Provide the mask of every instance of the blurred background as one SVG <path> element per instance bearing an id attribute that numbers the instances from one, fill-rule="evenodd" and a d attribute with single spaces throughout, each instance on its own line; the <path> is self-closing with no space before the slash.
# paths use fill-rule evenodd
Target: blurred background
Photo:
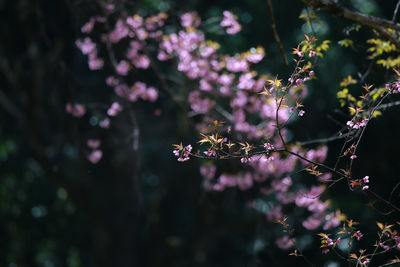
<path id="1" fill-rule="evenodd" d="M 247 207 L 246 203 L 252 196 L 251 190 L 244 192 L 232 189 L 220 193 L 203 191 L 199 171 L 200 159 L 180 164 L 172 154 L 172 143 L 193 143 L 199 138 L 192 121 L 165 95 L 155 103 L 136 103 L 134 107 L 140 131 L 140 154 L 132 150 L 132 123 L 128 114 L 122 113 L 107 131 L 94 130 L 91 124 L 97 124 L 97 116 L 76 120 L 65 113 L 65 104 L 73 98 L 85 103 L 102 103 L 111 94 L 104 82 L 106 73 L 89 71 L 87 61 L 75 45 L 76 39 L 81 38 L 80 28 L 89 18 L 99 12 L 98 2 L 86 0 L 16 0 L 12 1 L 0 0 L 0 121 L 0 266 L 177 266 L 307 266 L 305 261 L 277 248 L 274 240 L 281 230 L 279 225 L 268 223 L 264 214 Z M 319 79 L 311 83 L 305 105 L 310 108 L 301 126 L 297 121 L 290 126 L 294 140 L 303 141 L 331 136 L 347 121 L 346 111 L 341 109 L 336 97 L 340 81 L 349 74 L 355 77 L 366 72 L 369 67 L 366 39 L 374 36 L 367 27 L 351 35 L 355 48 L 341 48 L 337 42 L 346 38 L 346 30 L 353 23 L 317 12 L 319 23 L 314 26 L 318 38 L 332 40 L 331 48 L 315 70 Z M 221 16 L 222 10 L 231 10 L 238 16 L 244 30 L 236 37 L 227 37 L 209 29 L 210 38 L 219 41 L 223 52 L 234 53 L 259 45 L 264 46 L 267 56 L 257 68 L 284 78 L 292 71 L 283 64 L 272 34 L 266 0 L 179 0 L 173 1 L 150 0 L 122 1 L 129 14 L 138 13 L 144 16 L 162 11 L 176 17 L 186 11 L 196 10 L 203 19 Z M 399 179 L 398 168 L 399 135 L 398 108 L 394 107 L 372 123 L 363 140 L 354 171 L 355 176 L 370 175 L 372 186 L 383 196 L 388 196 Z M 332 208 L 339 208 L 355 221 L 362 221 L 365 245 L 372 245 L 376 230 L 375 221 L 392 222 L 399 216 L 384 216 L 364 205 L 371 200 L 361 193 L 350 192 L 344 183 L 331 189 L 325 197 L 333 199 Z M 279 35 L 290 60 L 291 51 L 311 30 L 304 20 L 298 18 L 306 9 L 300 1 L 286 0 L 272 0 Z M 319 266 L 349 266 L 334 255 L 321 255 L 316 232 L 297 229 L 303 253 Z M 391 20 L 397 1 L 349 0 L 338 2 L 348 8 Z M 104 157 L 98 165 L 92 165 L 86 160 L 84 149 L 86 140 L 93 137 L 101 138 Z M 390 72 L 374 64 L 365 82 L 382 85 Z M 328 165 L 333 163 L 341 146 L 338 141 L 329 144 Z M 360 83 L 350 88 L 360 93 Z M 162 111 L 157 117 L 153 110 Z"/>

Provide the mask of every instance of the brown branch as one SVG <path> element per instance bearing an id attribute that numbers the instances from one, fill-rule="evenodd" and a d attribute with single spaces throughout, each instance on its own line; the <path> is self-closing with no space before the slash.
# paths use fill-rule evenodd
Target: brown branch
<path id="1" fill-rule="evenodd" d="M 269 17 L 270 18 L 270 22 L 274 37 L 275 40 L 279 48 L 284 64 L 286 67 L 289 66 L 287 58 L 282 44 L 280 40 L 280 39 L 276 26 L 273 10 L 271 0 L 267 0 Z"/>
<path id="2" fill-rule="evenodd" d="M 334 15 L 340 17 L 368 26 L 372 28 L 380 27 L 389 28 L 396 30 L 400 30 L 400 23 L 372 16 L 369 16 L 359 12 L 352 11 L 346 8 L 342 7 L 338 5 L 332 1 L 328 0 L 300 0 L 306 5 Z"/>

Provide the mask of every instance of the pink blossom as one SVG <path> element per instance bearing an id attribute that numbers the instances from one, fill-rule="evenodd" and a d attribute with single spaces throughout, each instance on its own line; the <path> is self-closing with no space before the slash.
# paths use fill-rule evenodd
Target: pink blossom
<path id="1" fill-rule="evenodd" d="M 147 87 L 146 95 L 145 99 L 150 101 L 151 102 L 155 102 L 158 98 L 158 92 L 155 88 L 151 87 L 149 87 L 148 89 Z"/>
<path id="2" fill-rule="evenodd" d="M 99 126 L 102 128 L 107 129 L 110 127 L 110 120 L 108 117 L 99 122 Z"/>
<path id="3" fill-rule="evenodd" d="M 309 217 L 302 223 L 303 227 L 309 230 L 313 230 L 319 227 L 321 224 L 323 220 L 323 216 L 315 215 L 313 215 Z"/>
<path id="4" fill-rule="evenodd" d="M 352 128 L 354 125 L 353 121 L 347 121 L 347 123 L 346 124 L 350 127 Z"/>
<path id="5" fill-rule="evenodd" d="M 363 186 L 362 189 L 363 191 L 369 189 L 369 186 L 367 185 Z"/>
<path id="6" fill-rule="evenodd" d="M 338 217 L 340 216 L 340 214 L 339 212 L 335 213 L 332 212 L 325 216 L 327 218 L 328 218 L 326 222 L 323 227 L 323 230 L 328 230 L 332 228 L 336 227 L 340 225 L 340 221 Z"/>
<path id="7" fill-rule="evenodd" d="M 98 139 L 88 139 L 87 142 L 87 146 L 90 148 L 95 149 L 99 147 L 101 143 L 102 142 Z"/>
<path id="8" fill-rule="evenodd" d="M 208 151 L 204 151 L 204 154 L 210 157 L 215 156 L 216 156 L 216 151 L 214 150 L 206 150 Z"/>
<path id="9" fill-rule="evenodd" d="M 297 78 L 295 82 L 297 86 L 299 86 L 303 83 L 303 79 L 299 78 L 298 79 Z"/>
<path id="10" fill-rule="evenodd" d="M 200 18 L 197 13 L 198 12 L 189 12 L 181 15 L 180 20 L 181 18 L 181 25 L 184 27 L 197 27 L 199 26 L 201 22 Z"/>
<path id="11" fill-rule="evenodd" d="M 226 69 L 232 72 L 244 72 L 249 70 L 249 65 L 247 61 L 242 59 L 238 59 L 234 57 L 232 57 L 226 56 L 225 59 L 226 65 Z"/>
<path id="12" fill-rule="evenodd" d="M 229 34 L 234 34 L 238 33 L 241 29 L 241 25 L 237 22 L 237 17 L 232 13 L 228 11 L 224 11 L 223 14 L 224 17 L 220 24 L 221 26 L 226 28 L 226 32 Z"/>
<path id="13" fill-rule="evenodd" d="M 91 19 L 81 27 L 81 32 L 84 33 L 90 33 L 93 29 L 95 23 L 95 19 L 92 17 L 93 18 L 89 18 Z"/>
<path id="14" fill-rule="evenodd" d="M 222 74 L 218 79 L 218 83 L 220 83 L 222 85 L 228 86 L 232 84 L 233 81 L 235 76 L 232 74 Z"/>
<path id="15" fill-rule="evenodd" d="M 216 166 L 214 165 L 203 165 L 202 167 L 201 165 L 200 171 L 201 175 L 207 178 L 208 179 L 213 179 L 216 173 Z"/>
<path id="16" fill-rule="evenodd" d="M 246 57 L 247 61 L 251 62 L 252 63 L 257 63 L 261 61 L 264 57 L 264 55 L 260 53 L 252 53 L 250 54 Z"/>
<path id="17" fill-rule="evenodd" d="M 136 66 L 135 67 L 142 69 L 147 69 L 150 65 L 150 59 L 145 55 L 138 55 L 138 56 L 132 59 L 132 63 Z"/>
<path id="18" fill-rule="evenodd" d="M 379 245 L 381 247 L 385 250 L 389 250 L 390 248 L 390 246 L 385 244 L 382 242 L 380 242 Z"/>
<path id="19" fill-rule="evenodd" d="M 212 85 L 207 81 L 203 79 L 201 79 L 200 82 L 200 90 L 207 91 L 211 91 L 212 89 Z"/>
<path id="20" fill-rule="evenodd" d="M 286 236 L 281 237 L 276 240 L 276 244 L 280 249 L 285 250 L 289 249 L 290 248 L 295 244 L 293 239 L 286 235 Z"/>
<path id="21" fill-rule="evenodd" d="M 130 67 L 128 62 L 124 60 L 121 60 L 117 66 L 116 67 L 116 71 L 119 75 L 126 76 L 128 73 Z"/>
<path id="22" fill-rule="evenodd" d="M 126 37 L 130 34 L 130 31 L 125 22 L 120 19 L 116 22 L 114 30 L 109 34 L 109 38 L 112 43 L 117 43 L 122 39 Z"/>
<path id="23" fill-rule="evenodd" d="M 127 18 L 126 21 L 127 24 L 134 29 L 137 29 L 143 25 L 143 18 L 140 16 L 136 14 L 135 15 Z"/>
<path id="24" fill-rule="evenodd" d="M 215 102 L 206 97 L 202 98 L 199 91 L 192 91 L 189 95 L 188 100 L 189 98 L 190 105 L 193 111 L 200 113 L 205 113 L 209 111 L 215 104 Z"/>
<path id="25" fill-rule="evenodd" d="M 237 184 L 239 188 L 239 189 L 243 191 L 248 189 L 252 187 L 253 185 L 253 180 L 250 173 L 246 173 L 243 177 L 239 177 L 237 180 Z"/>
<path id="26" fill-rule="evenodd" d="M 351 158 L 352 160 L 357 158 L 357 155 L 353 154 L 350 156 L 350 160 Z"/>
<path id="27" fill-rule="evenodd" d="M 92 152 L 87 155 L 87 158 L 91 163 L 96 164 L 101 160 L 103 154 L 101 150 L 93 150 Z"/>
<path id="28" fill-rule="evenodd" d="M 296 54 L 300 57 L 303 57 L 304 55 L 304 53 L 300 51 L 301 52 L 299 52 Z"/>
<path id="29" fill-rule="evenodd" d="M 288 191 L 289 187 L 292 185 L 292 181 L 290 177 L 286 177 L 282 179 L 277 179 L 272 181 L 271 183 L 271 187 L 275 190 L 277 191 L 284 192 Z"/>
<path id="30" fill-rule="evenodd" d="M 107 113 L 108 115 L 114 117 L 115 115 L 116 117 L 118 113 L 122 111 L 122 107 L 118 102 L 114 102 L 108 110 Z"/>
<path id="31" fill-rule="evenodd" d="M 314 57 L 316 54 L 316 52 L 314 51 L 310 51 L 309 53 L 309 57 Z"/>
<path id="32" fill-rule="evenodd" d="M 96 53 L 90 53 L 88 59 L 89 59 L 88 61 L 89 69 L 94 70 L 102 69 L 104 65 L 104 61 L 102 59 L 98 58 Z"/>
<path id="33" fill-rule="evenodd" d="M 323 248 L 322 251 L 323 254 L 327 254 L 329 252 L 329 248 Z"/>
<path id="34" fill-rule="evenodd" d="M 305 112 L 304 110 L 300 110 L 298 114 L 298 116 L 302 116 L 306 113 Z"/>
<path id="35" fill-rule="evenodd" d="M 249 72 L 242 74 L 239 78 L 239 82 L 237 86 L 240 89 L 244 89 L 248 90 L 252 89 L 252 88 L 255 84 L 255 80 L 253 78 L 253 74 Z"/>
<path id="36" fill-rule="evenodd" d="M 274 145 L 271 144 L 267 142 L 268 143 L 264 143 L 263 146 L 266 150 L 270 151 L 275 149 Z"/>
<path id="37" fill-rule="evenodd" d="M 108 76 L 106 79 L 106 84 L 111 87 L 114 87 L 118 85 L 119 84 L 119 80 L 114 76 Z"/>
<path id="38" fill-rule="evenodd" d="M 75 117 L 79 118 L 85 115 L 86 111 L 86 109 L 84 105 L 77 103 L 72 103 L 68 102 L 66 105 L 66 112 L 70 114 Z"/>
<path id="39" fill-rule="evenodd" d="M 360 240 L 363 236 L 363 234 L 359 231 L 358 231 L 352 235 L 358 239 L 356 240 Z"/>
<path id="40" fill-rule="evenodd" d="M 88 37 L 86 37 L 83 41 L 79 40 L 76 41 L 76 45 L 81 51 L 84 55 L 87 55 L 92 53 L 96 51 L 96 44 L 92 42 L 92 40 Z"/>
<path id="41" fill-rule="evenodd" d="M 328 149 L 328 147 L 326 146 L 321 146 L 314 150 L 315 149 L 310 149 L 306 154 L 306 158 L 310 159 L 309 160 L 321 163 L 325 160 L 327 155 Z"/>

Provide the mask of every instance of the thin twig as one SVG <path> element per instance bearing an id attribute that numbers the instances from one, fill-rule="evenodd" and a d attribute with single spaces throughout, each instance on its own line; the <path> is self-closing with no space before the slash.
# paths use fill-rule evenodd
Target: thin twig
<path id="1" fill-rule="evenodd" d="M 395 22 L 399 8 L 400 4 L 400 0 L 399 0 L 396 5 L 393 15 L 392 20 L 392 22 Z"/>
<path id="2" fill-rule="evenodd" d="M 270 21 L 271 27 L 273 32 L 274 38 L 279 48 L 281 56 L 286 67 L 289 66 L 287 58 L 285 53 L 284 48 L 281 42 L 276 26 L 271 0 L 267 0 L 268 10 Z"/>

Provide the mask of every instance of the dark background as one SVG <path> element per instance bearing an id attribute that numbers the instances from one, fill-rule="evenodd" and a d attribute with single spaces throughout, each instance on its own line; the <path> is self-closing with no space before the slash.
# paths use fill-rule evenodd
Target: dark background
<path id="1" fill-rule="evenodd" d="M 65 113 L 65 103 L 72 100 L 88 103 L 103 103 L 111 95 L 104 83 L 105 71 L 88 71 L 86 59 L 75 46 L 75 40 L 82 37 L 80 27 L 93 15 L 98 14 L 99 8 L 97 1 L 71 0 L 58 1 L 20 0 L 10 1 L 0 0 L 1 39 L 0 52 L 0 138 L 0 266 L 273 266 L 307 266 L 303 259 L 287 256 L 288 252 L 277 249 L 273 239 L 281 233 L 280 226 L 266 222 L 265 215 L 246 207 L 245 202 L 251 198 L 251 193 L 232 189 L 219 193 L 204 193 L 198 169 L 200 160 L 192 160 L 184 164 L 178 163 L 171 151 L 173 142 L 193 143 L 198 137 L 192 123 L 165 94 L 155 104 L 137 103 L 133 107 L 141 132 L 140 153 L 133 153 L 130 136 L 133 127 L 128 113 L 122 113 L 107 132 L 90 127 L 89 115 L 78 121 Z M 301 121 L 290 126 L 295 141 L 326 137 L 336 132 L 347 119 L 345 110 L 340 109 L 336 96 L 340 81 L 346 76 L 365 72 L 370 64 L 367 58 L 365 40 L 373 36 L 370 30 L 366 28 L 351 36 L 356 44 L 355 49 L 343 49 L 336 43 L 346 37 L 342 30 L 353 23 L 318 12 L 322 25 L 317 27 L 318 38 L 332 40 L 332 46 L 315 71 L 319 78 L 309 86 L 310 94 L 306 100 L 307 116 Z M 266 49 L 267 57 L 259 66 L 260 70 L 286 77 L 292 70 L 284 67 L 269 24 L 266 1 L 216 0 L 166 1 L 145 0 L 123 2 L 126 12 L 148 14 L 164 11 L 174 16 L 186 11 L 197 10 L 203 19 L 220 15 L 223 10 L 231 10 L 239 16 L 244 30 L 236 37 L 228 37 L 213 33 L 208 36 L 221 42 L 223 52 L 234 53 L 259 44 Z M 394 107 L 372 123 L 363 140 L 354 171 L 354 176 L 370 175 L 372 188 L 386 198 L 399 179 L 398 170 L 399 133 L 398 108 Z M 363 222 L 361 229 L 366 237 L 361 243 L 365 247 L 373 245 L 376 230 L 375 221 L 392 222 L 398 219 L 398 214 L 383 216 L 364 205 L 371 200 L 361 193 L 350 192 L 344 183 L 331 188 L 325 198 L 333 198 L 332 206 L 340 209 L 354 220 Z M 298 17 L 304 8 L 299 0 L 272 1 L 279 33 L 288 56 L 309 29 Z M 321 255 L 316 232 L 299 229 L 297 233 L 305 255 L 318 266 L 348 266 L 334 255 Z M 338 2 L 352 9 L 390 19 L 397 1 L 352 0 Z M 85 139 L 98 136 L 103 141 L 104 157 L 98 165 L 90 165 L 85 158 Z M 376 65 L 365 82 L 381 86 L 390 73 Z M 339 141 L 329 144 L 330 150 L 327 164 L 334 162 L 340 147 Z M 162 109 L 162 116 L 154 116 L 154 109 Z M 356 92 L 360 90 L 360 83 L 350 88 Z"/>

